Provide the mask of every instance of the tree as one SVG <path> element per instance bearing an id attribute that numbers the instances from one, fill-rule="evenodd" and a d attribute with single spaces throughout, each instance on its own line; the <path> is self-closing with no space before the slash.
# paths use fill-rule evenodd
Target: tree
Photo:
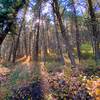
<path id="1" fill-rule="evenodd" d="M 73 11 L 72 18 L 74 22 L 75 26 L 76 39 L 77 52 L 77 54 L 80 62 L 81 57 L 80 44 L 80 37 L 78 23 L 76 11 L 75 4 L 74 0 L 71 0 L 72 6 L 72 13 Z"/>
<path id="2" fill-rule="evenodd" d="M 41 0 L 39 1 L 37 1 L 36 6 L 38 10 L 38 22 L 36 26 L 36 31 L 37 31 L 35 39 L 34 48 L 34 61 L 38 62 L 36 61 L 38 61 L 38 57 L 39 47 L 39 43 L 40 29 L 40 24 L 41 10 Z"/>
<path id="3" fill-rule="evenodd" d="M 93 42 L 92 40 L 93 44 L 92 42 L 95 54 L 95 59 L 97 62 L 100 58 L 99 48 L 99 44 L 98 40 L 99 34 L 97 29 L 97 25 L 96 21 L 97 23 L 95 12 L 93 8 L 92 0 L 88 0 L 88 8 L 91 22 L 92 30 L 91 28 L 92 32 L 92 36 L 94 36 L 92 38 Z"/>
<path id="4" fill-rule="evenodd" d="M 27 3 L 24 8 L 24 13 L 22 21 L 18 32 L 18 36 L 15 43 L 13 53 L 13 57 L 12 61 L 14 64 L 16 57 L 16 53 L 18 48 L 19 42 L 20 37 L 23 26 L 23 24 L 25 21 L 25 17 L 27 10 L 29 2 L 28 0 Z"/>
<path id="5" fill-rule="evenodd" d="M 52 5 L 53 10 L 55 13 L 57 17 L 60 27 L 60 28 L 62 35 L 63 39 L 64 38 L 68 52 L 69 57 L 72 65 L 74 66 L 72 67 L 76 67 L 75 59 L 74 58 L 71 45 L 70 46 L 69 39 L 67 33 L 65 29 L 65 27 L 62 20 L 61 15 L 59 11 L 59 9 L 58 0 L 53 0 Z"/>
<path id="6" fill-rule="evenodd" d="M 12 28 L 13 22 L 14 22 L 18 12 L 21 7 L 24 7 L 22 6 L 26 3 L 25 0 L 0 0 L 0 5 L 1 3 L 0 10 L 0 46 L 2 43 L 9 31 L 11 31 L 11 26 Z M 4 28 L 5 26 L 5 30 Z"/>
<path id="7" fill-rule="evenodd" d="M 58 30 L 58 23 L 57 19 L 55 15 L 55 13 L 53 13 L 54 17 L 55 28 L 54 26 L 55 30 L 55 31 L 57 42 L 57 52 L 58 50 L 57 54 L 58 52 L 57 56 L 58 54 L 58 59 L 63 63 L 61 64 L 65 64 L 64 57 L 62 51 L 62 49 L 60 43 Z M 60 59 L 59 57 L 60 55 Z"/>

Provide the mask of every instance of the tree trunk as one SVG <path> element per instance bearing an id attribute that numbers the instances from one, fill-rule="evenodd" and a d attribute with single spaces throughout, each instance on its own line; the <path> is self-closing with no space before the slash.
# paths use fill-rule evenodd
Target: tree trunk
<path id="1" fill-rule="evenodd" d="M 9 31 L 11 26 L 12 26 L 13 22 L 14 21 L 8 23 L 6 28 L 4 32 L 5 33 L 0 33 L 0 46 L 2 43 Z"/>
<path id="2" fill-rule="evenodd" d="M 13 50 L 13 45 L 14 47 L 13 42 L 13 40 L 10 48 L 9 56 L 8 57 L 8 61 L 12 60 L 11 59 L 12 52 Z"/>
<path id="3" fill-rule="evenodd" d="M 14 64 L 16 57 L 16 53 L 18 48 L 20 37 L 23 25 L 23 24 L 25 21 L 25 16 L 27 11 L 28 3 L 25 7 L 24 12 L 23 19 L 21 23 L 18 35 L 18 37 L 17 37 L 15 45 L 14 44 L 13 57 L 12 61 Z"/>
<path id="4" fill-rule="evenodd" d="M 75 5 L 74 0 L 72 0 L 72 9 L 74 13 L 73 19 L 74 21 L 75 26 L 76 38 L 76 42 L 77 50 L 77 54 L 80 62 L 81 59 L 81 55 L 80 46 L 80 37 L 79 33 L 78 22 L 77 18 Z"/>
<path id="5" fill-rule="evenodd" d="M 58 55 L 58 60 L 59 58 L 59 54 L 60 56 L 60 61 L 63 63 L 61 64 L 65 64 L 64 57 L 63 55 L 61 45 L 60 47 L 59 35 L 57 27 L 58 27 L 58 22 L 57 22 L 55 14 L 54 13 L 54 18 L 55 28 L 55 32 L 57 41 L 57 45 Z"/>
<path id="6" fill-rule="evenodd" d="M 60 28 L 62 35 L 63 39 L 64 38 L 66 45 L 68 53 L 71 63 L 73 66 L 73 67 L 77 67 L 76 66 L 75 60 L 73 55 L 72 48 L 69 42 L 69 38 L 65 29 L 65 27 L 62 21 L 61 15 L 59 11 L 59 7 L 58 2 L 57 0 L 53 0 L 52 7 L 53 7 L 53 11 L 54 11 L 57 17 L 60 27 Z"/>
<path id="7" fill-rule="evenodd" d="M 38 61 L 38 57 L 39 45 L 39 40 L 40 28 L 40 13 L 41 7 L 39 7 L 38 16 L 39 21 L 37 25 L 37 29 L 36 40 L 34 46 L 35 44 L 34 49 L 34 61 L 38 62 L 36 61 Z M 41 6 L 41 5 L 40 4 L 40 6 Z"/>
<path id="8" fill-rule="evenodd" d="M 46 44 L 45 41 L 46 43 L 45 39 L 46 41 L 45 37 L 46 39 L 45 34 L 45 27 L 43 21 L 42 22 L 42 28 L 41 41 L 41 58 L 43 63 L 45 64 L 46 60 Z"/>
<path id="9" fill-rule="evenodd" d="M 90 16 L 91 21 L 92 31 L 93 39 L 92 37 L 93 42 L 92 40 L 93 44 L 92 42 L 93 45 L 95 56 L 96 63 L 100 58 L 99 49 L 98 34 L 98 30 L 97 29 L 96 18 L 95 13 L 93 7 L 92 1 L 90 0 L 88 0 L 88 8 Z"/>

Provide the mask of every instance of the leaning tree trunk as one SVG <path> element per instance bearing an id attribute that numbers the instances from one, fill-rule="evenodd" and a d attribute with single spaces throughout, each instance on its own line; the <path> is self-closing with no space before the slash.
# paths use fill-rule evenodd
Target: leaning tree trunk
<path id="1" fill-rule="evenodd" d="M 22 4 L 23 5 L 18 7 L 17 5 L 15 8 L 15 12 L 11 14 L 13 14 L 13 18 L 14 20 L 10 20 L 10 22 L 6 23 L 6 27 L 7 26 L 3 32 L 3 33 L 4 34 L 0 33 L 0 47 L 2 43 L 5 38 L 10 30 L 10 28 L 11 28 L 16 18 L 18 12 L 22 6 L 23 6 L 30 0 L 27 0 L 27 2 L 21 2 Z M 7 17 L 6 20 L 5 18 L 3 22 L 5 21 L 9 21 Z M 3 24 L 3 25 L 4 25 L 5 24 Z"/>
<path id="2" fill-rule="evenodd" d="M 77 67 L 76 66 L 75 60 L 73 55 L 72 48 L 69 42 L 69 38 L 65 29 L 65 27 L 62 20 L 61 15 L 59 11 L 59 7 L 58 2 L 57 0 L 53 0 L 52 7 L 53 7 L 53 11 L 54 11 L 57 17 L 59 23 L 62 36 L 64 38 L 66 45 L 68 53 L 71 63 L 73 66 L 73 67 Z"/>
<path id="3" fill-rule="evenodd" d="M 63 63 L 61 64 L 65 64 L 64 57 L 63 55 L 61 45 L 60 47 L 59 35 L 57 27 L 58 27 L 58 22 L 57 22 L 55 14 L 54 15 L 54 20 L 55 26 L 55 30 L 57 42 L 57 46 L 58 54 L 58 59 L 60 54 L 60 61 Z"/>
<path id="4" fill-rule="evenodd" d="M 5 29 L 4 33 L 0 33 L 0 46 L 7 35 L 10 29 L 13 24 L 13 21 L 12 21 L 8 23 L 6 28 Z M 14 14 L 14 18 L 15 16 L 16 15 L 18 14 Z"/>
<path id="5" fill-rule="evenodd" d="M 28 5 L 29 4 L 25 5 L 24 13 L 22 22 L 21 23 L 18 35 L 18 37 L 17 37 L 15 45 L 14 44 L 13 57 L 12 61 L 14 64 L 16 57 L 17 51 L 19 44 L 20 37 L 23 26 L 23 24 L 25 21 L 25 16 L 27 11 Z"/>

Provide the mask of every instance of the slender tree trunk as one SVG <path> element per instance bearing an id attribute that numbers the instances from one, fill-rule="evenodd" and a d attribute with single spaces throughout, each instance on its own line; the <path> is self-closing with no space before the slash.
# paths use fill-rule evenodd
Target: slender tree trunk
<path id="1" fill-rule="evenodd" d="M 77 50 L 77 54 L 80 62 L 81 59 L 81 55 L 80 46 L 80 37 L 78 25 L 78 21 L 77 18 L 75 5 L 74 0 L 72 0 L 72 9 L 74 13 L 73 19 L 74 21 L 75 26 L 76 38 L 76 42 Z"/>
<path id="2" fill-rule="evenodd" d="M 24 34 L 24 45 L 25 51 L 25 55 L 28 56 L 27 47 L 27 45 L 26 34 Z"/>
<path id="3" fill-rule="evenodd" d="M 39 47 L 39 40 L 40 28 L 40 15 L 41 7 L 39 7 L 39 9 L 38 13 L 39 13 L 38 17 L 39 21 L 37 27 L 37 31 L 35 44 L 33 45 L 35 45 L 34 48 L 34 61 L 38 62 L 36 61 L 38 61 L 38 57 Z"/>
<path id="4" fill-rule="evenodd" d="M 60 28 L 62 35 L 63 39 L 64 38 L 68 52 L 69 57 L 72 65 L 74 66 L 72 67 L 76 67 L 76 65 L 75 60 L 73 55 L 72 48 L 69 42 L 69 38 L 65 29 L 65 27 L 62 21 L 61 15 L 59 11 L 59 7 L 58 2 L 57 0 L 53 0 L 52 6 L 55 13 L 57 17 L 60 27 Z"/>
<path id="5" fill-rule="evenodd" d="M 13 43 L 13 41 L 10 48 L 10 50 L 8 60 L 9 62 L 11 59 L 12 52 L 13 50 L 13 45 L 14 47 Z"/>
<path id="6" fill-rule="evenodd" d="M 18 36 L 16 40 L 16 42 L 14 48 L 13 54 L 13 58 L 12 62 L 14 63 L 16 58 L 16 54 L 18 47 L 20 38 L 21 32 L 23 25 L 23 24 L 25 21 L 25 17 L 27 10 L 28 5 L 29 4 L 25 5 L 24 13 L 22 22 L 21 23 L 19 31 Z"/>
<path id="7" fill-rule="evenodd" d="M 58 27 L 57 29 L 58 25 L 58 22 L 57 22 L 55 14 L 54 13 L 54 18 L 55 28 L 55 32 L 57 41 L 57 45 L 58 55 L 58 59 L 60 54 L 60 61 L 63 63 L 61 64 L 65 64 L 65 63 L 62 51 L 60 44 L 59 38 Z"/>
<path id="8" fill-rule="evenodd" d="M 95 13 L 93 7 L 92 0 L 88 0 L 88 8 L 90 16 L 91 21 L 92 25 L 91 23 L 92 29 L 93 40 L 92 38 L 93 42 L 93 45 L 95 56 L 96 63 L 100 58 L 99 49 L 98 34 L 98 30 L 97 29 L 96 18 Z"/>
<path id="9" fill-rule="evenodd" d="M 38 46 L 39 40 L 39 31 L 40 27 L 39 29 L 40 26 L 38 25 L 36 38 L 34 49 L 34 61 L 38 61 L 38 57 L 39 45 Z"/>
<path id="10" fill-rule="evenodd" d="M 32 42 L 33 32 L 32 27 L 33 29 L 33 23 L 34 19 L 33 17 L 32 22 L 30 28 L 29 36 L 28 40 L 29 38 L 29 49 L 28 47 L 29 51 L 28 49 L 29 55 L 30 57 L 31 55 Z"/>
<path id="11" fill-rule="evenodd" d="M 23 38 L 24 45 L 23 43 L 24 47 L 24 52 L 27 58 L 28 54 L 28 50 L 27 47 L 28 49 L 27 44 L 27 36 L 26 32 L 25 23 L 23 24 L 23 29 L 24 32 L 23 35 L 24 33 Z"/>
<path id="12" fill-rule="evenodd" d="M 46 60 L 46 45 L 45 41 L 46 43 L 45 38 L 46 38 L 45 35 L 45 27 L 42 19 L 42 27 L 41 25 L 42 29 L 41 40 L 42 38 L 41 43 L 41 58 L 43 63 L 45 64 Z"/>
<path id="13" fill-rule="evenodd" d="M 50 34 L 49 29 L 49 25 L 48 21 L 46 22 L 47 30 L 46 28 L 47 33 L 46 38 L 47 44 L 46 42 L 47 48 L 47 54 L 51 53 L 50 52 L 50 41 L 49 32 Z"/>

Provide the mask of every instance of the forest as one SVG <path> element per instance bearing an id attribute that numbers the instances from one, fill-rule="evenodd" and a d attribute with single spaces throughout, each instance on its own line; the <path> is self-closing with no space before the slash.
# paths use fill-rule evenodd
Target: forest
<path id="1" fill-rule="evenodd" d="M 100 100 L 100 0 L 0 0 L 0 100 Z"/>

